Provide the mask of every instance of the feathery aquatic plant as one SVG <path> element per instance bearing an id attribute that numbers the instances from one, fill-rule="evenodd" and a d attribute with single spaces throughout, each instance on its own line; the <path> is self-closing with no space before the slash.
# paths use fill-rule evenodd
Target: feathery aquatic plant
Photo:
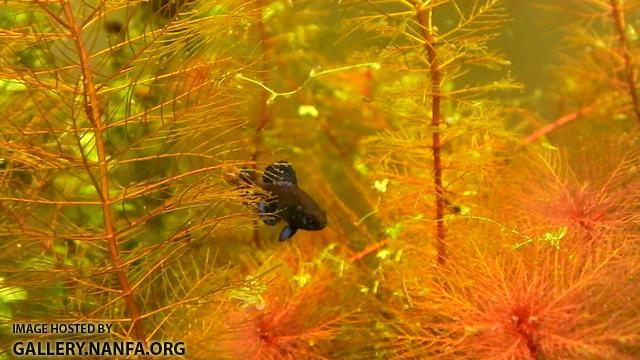
<path id="1" fill-rule="evenodd" d="M 73 1 L 45 2 L 9 2 L 3 4 L 0 82 L 4 90 L 1 99 L 1 140 L 0 224 L 3 254 L 0 268 L 3 290 L 14 300 L 1 311 L 4 321 L 108 321 L 116 323 L 114 336 L 145 341 L 161 336 L 177 309 L 198 299 L 180 295 L 191 291 L 175 286 L 193 284 L 205 293 L 218 291 L 226 274 L 215 272 L 214 256 L 201 257 L 197 248 L 207 243 L 223 241 L 221 235 L 246 219 L 242 212 L 225 210 L 224 205 L 240 201 L 239 194 L 220 179 L 226 166 L 232 164 L 241 139 L 237 130 L 244 123 L 234 108 L 244 101 L 234 89 L 233 74 L 245 66 L 242 51 L 230 39 L 241 32 L 245 18 L 241 2 L 225 1 L 214 4 L 174 3 L 176 7 L 155 9 L 149 2 L 114 1 L 90 3 Z M 224 31 L 230 41 L 219 41 L 211 36 Z M 186 265 L 183 260 L 191 255 L 196 259 Z M 196 274 L 200 279 L 185 282 Z"/>
<path id="2" fill-rule="evenodd" d="M 446 260 L 446 216 L 465 196 L 479 193 L 477 181 L 496 167 L 496 159 L 508 140 L 507 133 L 500 128 L 501 109 L 487 96 L 491 91 L 512 89 L 517 86 L 506 77 L 498 75 L 492 83 L 477 85 L 473 74 L 487 70 L 498 70 L 509 63 L 487 46 L 505 20 L 499 0 L 466 2 L 448 1 L 373 1 L 376 6 L 354 5 L 357 11 L 353 21 L 359 30 L 358 36 L 368 38 L 362 47 L 361 56 L 365 57 L 372 52 L 378 52 L 382 71 L 372 102 L 382 113 L 387 125 L 377 135 L 365 141 L 363 147 L 374 170 L 376 187 L 381 193 L 381 202 L 376 213 L 390 225 L 405 227 L 406 237 L 414 237 L 418 233 L 423 234 L 423 223 L 432 219 L 434 228 L 433 245 L 438 263 L 443 264 Z M 414 234 L 410 234 L 412 223 L 418 223 Z M 420 243 L 426 240 L 420 236 Z"/>

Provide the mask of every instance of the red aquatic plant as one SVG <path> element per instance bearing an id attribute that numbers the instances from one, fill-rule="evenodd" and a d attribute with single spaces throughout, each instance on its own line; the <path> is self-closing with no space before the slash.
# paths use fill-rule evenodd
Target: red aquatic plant
<path id="1" fill-rule="evenodd" d="M 203 344 L 195 351 L 191 353 L 194 358 L 208 359 L 214 354 L 224 354 L 225 358 L 240 359 L 330 359 L 335 349 L 332 345 L 341 331 L 350 310 L 341 308 L 348 294 L 346 278 L 335 273 L 327 263 L 297 261 L 298 267 L 291 262 L 292 256 L 284 256 L 288 259 L 278 262 L 279 266 L 273 266 L 274 262 L 270 260 L 256 271 L 260 276 L 256 279 L 247 281 L 245 288 L 231 292 L 229 300 L 211 307 L 203 307 L 201 317 L 203 326 L 189 335 L 189 342 Z"/>
<path id="2" fill-rule="evenodd" d="M 296 359 L 311 358 L 314 353 L 318 357 L 328 357 L 326 343 L 323 347 L 323 342 L 330 340 L 340 332 L 338 327 L 340 315 L 331 311 L 330 298 L 339 289 L 329 289 L 329 279 L 315 279 L 301 288 L 296 289 L 299 285 L 290 283 L 284 279 L 279 279 L 272 283 L 264 297 L 264 304 L 231 313 L 228 320 L 232 327 L 237 327 L 239 337 L 228 344 L 239 359 Z"/>
<path id="3" fill-rule="evenodd" d="M 505 177 L 506 182 L 499 185 L 496 198 L 505 201 L 505 205 L 496 207 L 497 215 L 512 229 L 524 232 L 531 240 L 540 239 L 554 240 L 556 248 L 566 233 L 572 236 L 578 246 L 595 243 L 608 244 L 614 247 L 630 239 L 637 238 L 638 218 L 637 214 L 640 203 L 640 183 L 637 176 L 637 157 L 628 153 L 623 153 L 608 165 L 603 161 L 595 161 L 597 168 L 589 161 L 574 160 L 570 164 L 557 151 L 553 150 L 545 156 L 521 160 L 513 169 L 515 175 L 509 175 Z"/>
<path id="4" fill-rule="evenodd" d="M 403 350 L 397 358 L 414 358 L 425 356 L 445 358 L 488 359 L 617 359 L 632 358 L 633 346 L 639 345 L 640 320 L 631 296 L 640 290 L 633 274 L 638 270 L 638 262 L 622 261 L 619 251 L 597 261 L 580 260 L 575 254 L 541 246 L 532 246 L 525 251 L 503 250 L 498 253 L 475 247 L 475 253 L 453 263 L 438 276 L 424 282 L 422 290 L 411 301 L 413 320 L 398 326 L 401 330 L 391 344 L 394 348 Z M 491 240 L 499 240 L 499 235 Z"/>

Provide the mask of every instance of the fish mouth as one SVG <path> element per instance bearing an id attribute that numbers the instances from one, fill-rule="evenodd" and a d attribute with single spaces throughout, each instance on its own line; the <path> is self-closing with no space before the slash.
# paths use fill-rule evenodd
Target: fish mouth
<path id="1" fill-rule="evenodd" d="M 326 227 L 328 222 L 326 215 L 326 213 L 322 214 L 324 215 L 321 219 L 319 223 L 319 224 L 321 227 L 321 229 Z"/>

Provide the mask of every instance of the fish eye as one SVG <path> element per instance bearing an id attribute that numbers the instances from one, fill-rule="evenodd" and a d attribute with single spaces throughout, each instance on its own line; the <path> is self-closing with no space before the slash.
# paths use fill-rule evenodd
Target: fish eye
<path id="1" fill-rule="evenodd" d="M 314 218 L 313 217 L 309 215 L 305 215 L 303 219 L 303 223 L 306 225 L 310 225 L 313 224 L 314 220 Z"/>

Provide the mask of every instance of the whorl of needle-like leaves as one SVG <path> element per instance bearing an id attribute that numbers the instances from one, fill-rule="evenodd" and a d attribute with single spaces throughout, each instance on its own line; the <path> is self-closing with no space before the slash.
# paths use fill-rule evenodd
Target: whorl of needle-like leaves
<path id="1" fill-rule="evenodd" d="M 203 243 L 224 241 L 224 233 L 245 215 L 222 208 L 226 202 L 240 203 L 239 194 L 220 179 L 229 164 L 243 165 L 234 159 L 242 141 L 240 130 L 243 121 L 235 107 L 245 101 L 236 90 L 232 75 L 249 64 L 240 40 L 248 15 L 243 1 L 197 2 L 126 1 L 84 2 L 64 1 L 56 2 L 32 2 L 10 1 L 3 4 L 1 29 L 0 94 L 0 236 L 2 240 L 0 260 L 0 294 L 10 305 L 0 313 L 3 321 L 103 321 L 116 323 L 114 336 L 136 338 L 144 341 L 160 337 L 183 306 L 224 287 L 224 271 L 214 275 L 214 255 L 192 261 L 186 255 Z"/>
<path id="2" fill-rule="evenodd" d="M 498 70 L 509 63 L 489 48 L 487 43 L 497 36 L 497 31 L 506 20 L 499 1 L 493 0 L 464 2 L 444 0 L 440 1 L 382 1 L 354 2 L 354 15 L 351 21 L 361 41 L 361 56 L 365 58 L 376 52 L 382 69 L 372 101 L 381 112 L 387 123 L 379 134 L 364 141 L 362 147 L 379 183 L 389 185 L 379 188 L 383 202 L 378 214 L 389 223 L 408 223 L 417 218 L 434 221 L 434 244 L 440 264 L 446 261 L 445 232 L 446 217 L 452 207 L 460 207 L 453 202 L 470 201 L 462 197 L 480 194 L 479 184 L 500 164 L 500 153 L 504 148 L 510 136 L 500 128 L 501 109 L 487 97 L 493 91 L 518 87 L 502 74 L 495 77 L 496 81 L 486 84 L 476 84 L 476 74 L 488 70 Z M 422 222 L 418 233 L 424 231 Z"/>

